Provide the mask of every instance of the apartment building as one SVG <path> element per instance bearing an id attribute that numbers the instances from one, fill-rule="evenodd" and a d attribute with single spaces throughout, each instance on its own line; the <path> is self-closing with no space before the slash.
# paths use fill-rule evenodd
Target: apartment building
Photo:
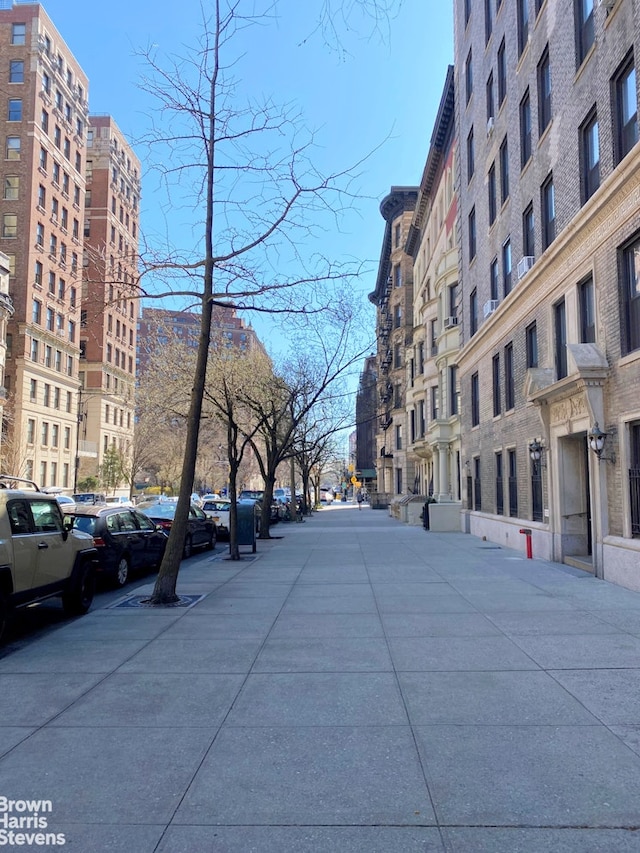
<path id="1" fill-rule="evenodd" d="M 462 347 L 458 359 L 462 399 L 462 446 L 466 500 L 465 529 L 511 547 L 525 547 L 519 529 L 532 529 L 534 555 L 577 565 L 618 583 L 640 589 L 640 413 L 637 390 L 640 385 L 640 293 L 637 258 L 640 252 L 640 155 L 637 113 L 638 9 L 632 0 L 575 3 L 570 0 L 488 0 L 484 3 L 455 0 L 456 127 L 460 145 L 459 192 L 461 311 Z"/>
<path id="2" fill-rule="evenodd" d="M 380 212 L 386 223 L 375 289 L 368 298 L 377 307 L 376 318 L 378 396 L 377 469 L 377 501 L 390 502 L 416 489 L 414 456 L 407 454 L 406 369 L 407 353 L 412 345 L 413 321 L 413 258 L 404 251 L 407 237 L 418 195 L 418 187 L 393 187 L 380 204 Z"/>
<path id="3" fill-rule="evenodd" d="M 14 312 L 13 303 L 9 294 L 9 280 L 11 271 L 9 259 L 4 253 L 0 252 L 0 417 L 3 414 L 2 407 L 6 398 L 6 392 L 4 388 L 4 378 L 7 350 L 6 344 L 7 336 L 7 325 Z"/>
<path id="4" fill-rule="evenodd" d="M 447 75 L 404 251 L 413 258 L 413 345 L 407 356 L 407 387 L 408 451 L 415 456 L 416 493 L 433 496 L 439 505 L 448 504 L 447 511 L 440 521 L 447 528 L 458 527 L 461 491 L 460 407 L 457 360 L 460 343 L 460 292 L 458 279 L 457 202 L 455 183 L 458 155 L 455 135 L 454 106 L 454 70 L 450 65 Z"/>
<path id="5" fill-rule="evenodd" d="M 84 215 L 86 133 L 88 118 L 88 79 L 41 6 L 22 4 L 0 9 L 0 56 L 4 57 L 0 74 L 0 125 L 3 154 L 0 165 L 3 192 L 0 201 L 0 250 L 9 258 L 9 289 L 15 313 L 8 322 L 5 379 L 6 407 L 5 461 L 19 474 L 35 480 L 42 486 L 73 486 L 79 379 L 79 338 L 81 293 L 82 227 Z"/>
<path id="6" fill-rule="evenodd" d="M 115 448 L 123 461 L 130 458 L 133 440 L 138 308 L 137 294 L 140 192 L 140 162 L 111 116 L 90 115 L 87 134 L 85 215 L 83 223 L 84 255 L 80 341 L 80 375 L 81 393 L 79 403 L 78 478 L 97 473 L 107 450 Z"/>

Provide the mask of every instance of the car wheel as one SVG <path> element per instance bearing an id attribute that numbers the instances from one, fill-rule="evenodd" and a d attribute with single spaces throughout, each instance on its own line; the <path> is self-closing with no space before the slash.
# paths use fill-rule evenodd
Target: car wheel
<path id="1" fill-rule="evenodd" d="M 216 528 L 214 528 L 207 543 L 206 548 L 210 550 L 214 549 L 217 541 L 217 535 Z"/>
<path id="2" fill-rule="evenodd" d="M 114 580 L 117 587 L 123 587 L 127 582 L 129 574 L 129 563 L 127 557 L 121 557 L 118 564 L 116 571 Z"/>
<path id="3" fill-rule="evenodd" d="M 193 549 L 192 539 L 190 535 L 187 535 L 184 542 L 183 551 L 183 557 L 184 559 L 188 558 L 192 555 Z"/>
<path id="4" fill-rule="evenodd" d="M 82 615 L 88 611 L 93 601 L 95 590 L 95 573 L 92 563 L 86 562 L 80 568 L 76 576 L 72 581 L 69 587 L 62 596 L 62 600 L 64 612 L 68 615 Z"/>
<path id="5" fill-rule="evenodd" d="M 0 645 L 7 636 L 10 618 L 10 607 L 7 595 L 4 592 L 0 591 Z"/>

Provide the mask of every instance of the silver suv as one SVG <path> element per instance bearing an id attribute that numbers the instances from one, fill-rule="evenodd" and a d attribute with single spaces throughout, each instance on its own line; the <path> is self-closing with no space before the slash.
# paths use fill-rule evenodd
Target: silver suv
<path id="1" fill-rule="evenodd" d="M 87 612 L 93 600 L 95 585 L 95 571 L 98 555 L 91 536 L 71 528 L 72 518 L 66 522 L 56 497 L 43 492 L 31 481 L 0 473 L 0 642 L 5 634 L 12 610 L 54 596 L 61 596 L 64 610 L 69 615 L 80 615 Z"/>

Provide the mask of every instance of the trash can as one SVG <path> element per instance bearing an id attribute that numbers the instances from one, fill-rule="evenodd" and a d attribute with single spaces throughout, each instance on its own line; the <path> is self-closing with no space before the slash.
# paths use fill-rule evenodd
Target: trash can
<path id="1" fill-rule="evenodd" d="M 253 554 L 256 552 L 256 502 L 252 500 L 247 500 L 237 503 L 237 532 L 238 546 L 251 546 Z"/>

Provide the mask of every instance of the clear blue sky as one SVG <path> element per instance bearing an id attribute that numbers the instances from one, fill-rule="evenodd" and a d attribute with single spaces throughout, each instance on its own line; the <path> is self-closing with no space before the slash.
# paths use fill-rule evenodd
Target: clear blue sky
<path id="1" fill-rule="evenodd" d="M 392 185 L 419 184 L 447 69 L 453 58 L 452 3 L 429 0 L 402 0 L 399 12 L 381 33 L 341 31 L 343 52 L 330 51 L 314 31 L 314 15 L 322 0 L 278 0 L 278 18 L 254 34 L 247 34 L 243 78 L 248 90 L 273 95 L 278 102 L 296 101 L 308 126 L 316 129 L 322 167 L 333 171 L 353 163 L 383 143 L 365 164 L 357 185 L 363 197 L 356 202 L 357 212 L 344 222 L 344 234 L 325 233 L 317 250 L 336 256 L 348 255 L 370 263 L 360 282 L 363 301 L 374 287 L 384 225 L 377 206 Z M 91 113 L 110 113 L 130 140 L 142 136 L 147 128 L 151 97 L 137 87 L 143 67 L 135 52 L 152 44 L 162 53 L 184 54 L 184 44 L 193 44 L 201 32 L 200 3 L 196 0 L 112 0 L 107 4 L 88 6 L 85 0 L 45 0 L 43 6 L 88 76 Z M 141 227 L 148 235 L 160 230 L 153 179 L 146 181 L 143 161 Z M 369 312 L 373 329 L 374 311 Z"/>

